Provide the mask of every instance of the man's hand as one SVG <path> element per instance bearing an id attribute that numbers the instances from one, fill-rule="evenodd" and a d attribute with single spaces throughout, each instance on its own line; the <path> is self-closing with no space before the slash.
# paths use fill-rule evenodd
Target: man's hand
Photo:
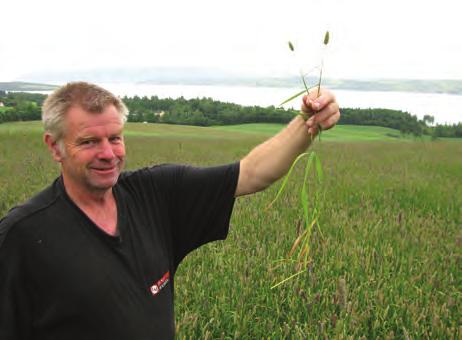
<path id="1" fill-rule="evenodd" d="M 256 192 L 264 189 L 284 175 L 286 174 L 296 157 L 307 149 L 320 129 L 325 130 L 332 128 L 339 119 L 340 115 L 339 108 L 334 96 L 331 92 L 325 89 L 321 89 L 319 98 L 316 96 L 317 92 L 317 88 L 311 91 L 310 95 L 303 98 L 302 105 L 302 115 L 298 115 L 290 122 L 286 128 L 270 139 L 255 148 L 245 157 L 240 161 L 240 172 L 235 196 L 239 196 Z M 305 121 L 301 116 L 310 117 Z"/>
<path id="2" fill-rule="evenodd" d="M 327 130 L 333 127 L 338 121 L 340 117 L 339 106 L 332 92 L 326 89 L 322 88 L 317 98 L 317 88 L 310 90 L 310 94 L 303 97 L 301 109 L 303 115 L 310 118 L 306 119 L 306 124 L 309 134 L 313 137 L 319 133 L 319 130 Z"/>

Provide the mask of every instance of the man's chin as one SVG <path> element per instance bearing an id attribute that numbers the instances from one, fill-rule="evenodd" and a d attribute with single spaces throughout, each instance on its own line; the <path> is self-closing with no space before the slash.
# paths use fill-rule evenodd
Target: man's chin
<path id="1" fill-rule="evenodd" d="M 118 173 L 117 176 L 112 176 L 109 178 L 95 178 L 91 180 L 89 184 L 93 188 L 98 191 L 105 191 L 110 189 L 117 183 L 118 177 Z"/>

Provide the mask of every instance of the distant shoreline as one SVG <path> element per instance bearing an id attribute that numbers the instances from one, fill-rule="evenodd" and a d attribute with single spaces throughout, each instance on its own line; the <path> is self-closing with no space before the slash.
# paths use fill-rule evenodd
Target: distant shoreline
<path id="1" fill-rule="evenodd" d="M 71 81 L 87 81 L 100 84 L 111 83 L 117 84 L 153 85 L 200 86 L 258 87 L 279 88 L 301 88 L 300 77 L 255 77 L 227 76 L 223 74 L 217 74 L 213 75 L 187 72 L 182 73 L 166 70 L 162 72 L 153 70 L 141 76 L 135 73 L 131 76 L 130 72 L 124 73 L 117 73 L 109 71 L 104 71 L 93 73 L 85 73 L 69 75 L 64 74 L 59 77 L 51 77 L 47 82 L 44 77 L 43 82 L 24 81 L 8 82 L 0 82 L 0 90 L 7 91 L 51 91 L 57 88 L 57 85 L 45 84 L 48 82 L 54 84 L 65 83 Z M 324 79 L 323 85 L 334 90 L 369 91 L 398 92 L 448 94 L 455 95 L 462 95 L 462 80 L 454 79 Z M 309 77 L 306 83 L 314 85 L 318 82 L 315 78 Z"/>

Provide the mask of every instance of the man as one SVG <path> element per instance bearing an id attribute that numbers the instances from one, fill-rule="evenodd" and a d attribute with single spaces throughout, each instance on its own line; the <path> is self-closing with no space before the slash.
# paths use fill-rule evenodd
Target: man
<path id="1" fill-rule="evenodd" d="M 208 242 L 226 237 L 235 197 L 263 190 L 286 173 L 296 157 L 308 147 L 319 128 L 329 129 L 338 121 L 340 113 L 333 95 L 325 89 L 317 99 L 314 94 L 303 98 L 302 112 L 280 133 L 254 149 L 238 163 L 207 168 L 198 168 L 176 165 L 161 165 L 129 172 L 122 172 L 125 158 L 123 131 L 127 110 L 121 100 L 98 86 L 82 82 L 66 84 L 49 96 L 43 106 L 44 140 L 56 162 L 60 163 L 62 174 L 53 184 L 24 204 L 13 209 L 0 222 L 0 339 L 161 339 L 174 337 L 173 286 L 174 274 L 181 260 L 192 250 Z"/>

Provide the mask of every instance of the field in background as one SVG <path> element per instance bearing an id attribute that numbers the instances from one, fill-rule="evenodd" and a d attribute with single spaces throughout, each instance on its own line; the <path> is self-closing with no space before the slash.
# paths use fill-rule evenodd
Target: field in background
<path id="1" fill-rule="evenodd" d="M 272 285 L 295 272 L 292 266 L 277 267 L 275 261 L 284 257 L 290 249 L 300 227 L 301 215 L 298 198 L 301 177 L 301 168 L 290 183 L 285 194 L 270 211 L 264 209 L 276 193 L 277 185 L 262 193 L 237 199 L 228 240 L 205 246 L 189 255 L 180 267 L 175 278 L 177 331 L 179 338 L 237 338 L 241 339 L 325 337 L 382 338 L 460 338 L 462 334 L 462 272 L 462 141 L 401 140 L 388 134 L 400 136 L 396 131 L 387 129 L 340 126 L 323 134 L 322 143 L 316 142 L 314 148 L 322 159 L 326 180 L 324 185 L 320 224 L 324 238 L 316 231 L 312 241 L 312 260 L 310 272 L 271 291 Z M 237 161 L 253 147 L 281 127 L 272 124 L 226 127 L 203 128 L 166 125 L 128 124 L 126 136 L 129 169 L 162 162 L 190 163 L 197 165 L 209 165 Z M 11 207 L 23 201 L 52 181 L 59 172 L 42 143 L 40 123 L 0 124 L 0 217 Z"/>
<path id="2" fill-rule="evenodd" d="M 237 125 L 205 127 L 177 125 L 155 124 L 127 123 L 125 134 L 128 136 L 154 136 L 171 137 L 212 138 L 237 139 L 242 138 L 255 137 L 266 138 L 275 134 L 283 128 L 284 124 L 264 123 L 257 123 Z M 324 131 L 321 138 L 327 141 L 349 141 L 353 142 L 370 141 L 415 141 L 416 138 L 401 135 L 399 131 L 389 128 L 373 126 L 338 125 L 335 129 Z M 42 124 L 38 122 L 26 122 L 6 123 L 0 125 L 0 131 L 42 131 Z M 430 136 L 423 136 L 420 140 L 429 140 Z"/>
<path id="3" fill-rule="evenodd" d="M 322 140 L 331 141 L 389 141 L 393 140 L 404 141 L 410 141 L 414 139 L 408 137 L 402 136 L 399 131 L 390 128 L 371 126 L 337 125 L 335 129 L 324 132 L 321 136 Z M 253 134 L 263 134 L 270 136 L 278 132 L 284 125 L 278 124 L 246 124 L 242 125 L 222 126 L 213 127 L 215 129 L 223 131 L 241 132 Z M 428 140 L 428 136 L 424 136 L 423 139 Z"/>

